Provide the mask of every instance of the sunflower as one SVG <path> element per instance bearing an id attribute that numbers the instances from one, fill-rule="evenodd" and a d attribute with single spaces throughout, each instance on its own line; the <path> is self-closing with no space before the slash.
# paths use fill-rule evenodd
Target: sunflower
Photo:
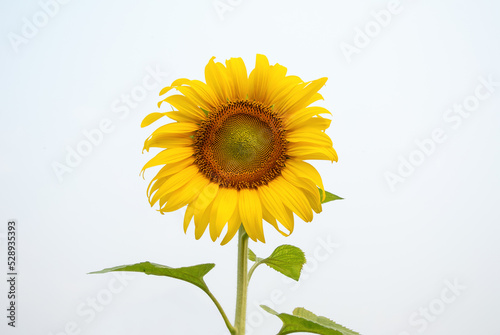
<path id="1" fill-rule="evenodd" d="M 322 180 L 316 169 L 303 160 L 324 160 L 337 161 L 337 155 L 325 130 L 332 121 L 319 115 L 330 113 L 326 108 L 308 106 L 323 97 L 317 92 L 326 83 L 327 77 L 305 82 L 296 76 L 286 76 L 287 68 L 278 64 L 270 65 L 265 55 L 257 55 L 255 67 L 249 76 L 242 58 L 230 58 L 224 65 L 211 59 L 205 69 L 206 83 L 198 80 L 179 79 L 161 90 L 160 97 L 175 88 L 180 94 L 168 95 L 158 103 L 158 108 L 165 101 L 176 110 L 162 113 L 157 112 L 147 115 L 140 126 L 145 127 L 165 116 L 176 121 L 159 127 L 145 141 L 144 150 L 149 151 L 150 147 L 164 148 L 145 165 L 142 171 L 155 166 L 163 166 L 149 184 L 147 192 L 151 206 L 159 203 L 160 213 L 175 211 L 187 205 L 184 218 L 184 232 L 194 218 L 195 236 L 198 240 L 209 226 L 210 237 L 214 242 L 228 225 L 222 245 L 231 240 L 242 224 L 251 240 L 264 242 L 263 219 L 285 236 L 292 233 L 294 226 L 294 213 L 305 222 L 313 221 L 313 212 L 322 212 L 320 188 L 324 191 Z"/>

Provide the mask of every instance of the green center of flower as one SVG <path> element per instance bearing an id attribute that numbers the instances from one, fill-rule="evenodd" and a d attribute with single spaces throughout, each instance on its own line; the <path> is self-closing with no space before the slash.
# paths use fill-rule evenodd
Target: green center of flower
<path id="1" fill-rule="evenodd" d="M 271 128 L 264 122 L 253 116 L 245 114 L 237 114 L 227 118 L 223 124 L 215 134 L 214 153 L 214 159 L 227 170 L 231 171 L 235 173 L 250 172 L 257 168 L 265 160 L 272 149 L 273 143 L 273 136 Z"/>
<path id="2" fill-rule="evenodd" d="M 207 120 L 203 121 L 195 137 L 195 163 L 200 167 L 200 171 L 212 181 L 217 183 L 221 186 L 239 189 L 244 188 L 252 188 L 266 184 L 280 174 L 281 169 L 284 165 L 285 160 L 286 142 L 281 120 L 270 108 L 258 103 L 245 100 L 229 102 L 208 115 Z"/>

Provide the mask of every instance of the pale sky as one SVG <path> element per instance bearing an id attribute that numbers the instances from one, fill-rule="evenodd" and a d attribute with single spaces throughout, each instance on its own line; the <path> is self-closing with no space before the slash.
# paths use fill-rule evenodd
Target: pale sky
<path id="1" fill-rule="evenodd" d="M 250 71 L 259 52 L 305 80 L 329 77 L 317 104 L 332 111 L 332 126 L 327 130 L 339 155 L 338 163 L 314 162 L 328 190 L 346 199 L 326 205 L 310 224 L 296 218 L 295 231 L 287 239 L 265 224 L 266 244 L 250 242 L 250 248 L 263 258 L 283 243 L 302 247 L 309 261 L 298 284 L 263 266 L 255 272 L 249 287 L 247 335 L 277 334 L 282 322 L 257 307 L 264 302 L 280 312 L 291 313 L 295 307 L 304 307 L 366 335 L 392 335 L 495 334 L 499 333 L 500 291 L 499 197 L 500 85 L 499 3 L 493 0 L 393 1 L 294 1 L 232 0 L 178 1 L 42 1 L 3 2 L 0 6 L 0 87 L 2 92 L 0 187 L 0 266 L 6 278 L 6 228 L 10 219 L 18 221 L 17 328 L 7 326 L 7 281 L 0 281 L 0 334 L 47 335 L 228 334 L 218 312 L 201 290 L 182 281 L 139 274 L 86 274 L 107 267 L 147 261 L 178 267 L 210 262 L 218 264 L 206 277 L 207 283 L 233 320 L 236 282 L 236 238 L 223 248 L 206 234 L 197 242 L 192 225 L 185 235 L 182 228 L 183 210 L 162 215 L 150 207 L 145 192 L 153 171 L 142 180 L 138 172 L 155 153 L 140 153 L 151 128 L 140 129 L 141 118 L 157 110 L 158 92 L 177 78 L 204 79 L 204 67 L 212 56 L 223 63 L 228 57 L 242 57 Z"/>

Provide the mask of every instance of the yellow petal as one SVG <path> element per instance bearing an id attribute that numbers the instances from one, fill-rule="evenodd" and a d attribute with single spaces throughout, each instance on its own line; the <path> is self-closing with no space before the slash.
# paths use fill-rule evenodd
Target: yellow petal
<path id="1" fill-rule="evenodd" d="M 188 183 L 193 177 L 199 173 L 199 169 L 196 165 L 192 165 L 173 175 L 165 181 L 158 191 L 163 190 L 168 192 L 172 192 L 182 187 Z"/>
<path id="2" fill-rule="evenodd" d="M 269 86 L 271 90 L 274 90 L 278 89 L 286 76 L 287 70 L 287 68 L 279 64 L 276 64 L 270 67 L 269 80 Z M 271 92 L 269 96 L 272 96 L 274 92 L 272 91 Z"/>
<path id="3" fill-rule="evenodd" d="M 165 186 L 165 182 L 170 178 L 162 178 L 160 182 L 152 187 L 149 197 L 149 201 L 152 207 L 156 202 L 160 201 L 160 207 L 162 207 L 165 202 L 169 199 L 171 195 L 175 190 L 176 189 L 171 189 Z"/>
<path id="4" fill-rule="evenodd" d="M 312 144 L 304 142 L 290 142 L 287 149 L 287 153 L 290 157 L 305 160 L 323 160 L 338 161 L 338 157 L 336 151 L 331 147 L 322 147 L 316 146 Z"/>
<path id="5" fill-rule="evenodd" d="M 141 171 L 143 174 L 145 170 L 151 167 L 159 165 L 175 163 L 181 161 L 190 157 L 195 153 L 192 147 L 180 147 L 178 148 L 166 149 L 162 151 L 149 161 L 148 161 Z"/>
<path id="6" fill-rule="evenodd" d="M 192 138 L 185 136 L 186 137 L 173 136 L 170 134 L 157 134 L 151 136 L 146 140 L 144 144 L 143 151 L 149 151 L 150 147 L 165 148 L 173 148 L 190 146 L 194 143 Z"/>
<path id="7" fill-rule="evenodd" d="M 274 226 L 277 226 L 277 220 L 267 209 L 264 201 L 261 196 L 261 201 L 263 218 L 264 220 Z"/>
<path id="8" fill-rule="evenodd" d="M 241 224 L 241 219 L 239 214 L 239 210 L 235 210 L 233 213 L 232 217 L 229 219 L 227 232 L 222 242 L 221 241 L 221 245 L 224 245 L 228 243 L 234 236 L 239 229 Z"/>
<path id="9" fill-rule="evenodd" d="M 148 198 L 152 207 L 153 205 L 155 204 L 151 202 L 151 198 L 154 192 L 161 187 L 161 186 L 167 178 L 165 177 L 163 178 L 153 179 L 148 186 L 147 192 Z"/>
<path id="10" fill-rule="evenodd" d="M 195 120 L 199 121 L 207 118 L 205 114 L 195 103 L 185 96 L 181 95 L 173 95 L 163 100 L 170 104 L 176 109 L 183 113 L 188 114 L 185 116 Z"/>
<path id="11" fill-rule="evenodd" d="M 216 63 L 213 61 L 215 57 L 212 57 L 208 63 L 205 68 L 205 77 L 207 85 L 213 90 L 214 94 L 218 97 L 219 103 L 223 103 L 227 102 L 227 99 L 231 97 L 231 90 L 226 73 L 226 68 L 220 63 Z"/>
<path id="12" fill-rule="evenodd" d="M 188 137 L 197 130 L 199 129 L 199 125 L 192 122 L 174 122 L 162 126 L 155 130 L 151 135 L 164 134 L 170 134 L 179 136 L 184 137 Z"/>
<path id="13" fill-rule="evenodd" d="M 288 95 L 288 99 L 283 99 L 283 101 L 275 105 L 275 110 L 281 115 L 292 113 L 306 107 L 314 101 L 322 97 L 316 92 L 327 82 L 327 78 L 322 78 L 303 84 L 305 85 L 300 85 Z"/>
<path id="14" fill-rule="evenodd" d="M 330 114 L 332 113 L 325 108 L 321 107 L 313 106 L 314 107 L 309 107 L 301 109 L 293 113 L 286 114 L 283 119 L 285 127 L 290 130 L 296 128 L 300 128 L 303 123 L 315 116 L 322 114 Z"/>
<path id="15" fill-rule="evenodd" d="M 299 216 L 303 220 L 306 222 L 312 221 L 313 216 L 311 207 L 302 191 L 294 186 L 288 182 L 281 176 L 279 176 L 272 181 L 269 185 L 276 190 L 277 193 L 281 196 L 286 207 L 287 207 Z"/>
<path id="16" fill-rule="evenodd" d="M 319 191 L 314 182 L 309 179 L 299 177 L 292 172 L 289 168 L 284 168 L 281 172 L 283 177 L 291 184 L 298 188 L 302 189 L 309 203 L 312 208 L 316 213 L 320 213 L 322 210 L 320 199 L 320 195 Z"/>
<path id="17" fill-rule="evenodd" d="M 194 215 L 194 207 L 193 203 L 189 203 L 187 207 L 185 213 L 183 225 L 184 231 L 186 234 L 189 225 Z"/>
<path id="18" fill-rule="evenodd" d="M 280 80 L 276 87 L 270 95 L 270 100 L 275 106 L 277 105 L 279 106 L 287 101 L 294 90 L 300 90 L 305 84 L 301 78 L 297 76 L 286 76 Z"/>
<path id="19" fill-rule="evenodd" d="M 210 212 L 208 209 L 218 192 L 219 187 L 218 184 L 213 183 L 209 183 L 201 192 L 195 202 L 195 212 L 194 216 L 195 224 L 195 235 L 196 239 L 200 238 L 204 232 L 208 224 L 210 216 Z M 208 211 L 207 215 L 204 213 Z"/>
<path id="20" fill-rule="evenodd" d="M 289 211 L 287 209 L 283 204 L 281 196 L 275 192 L 273 188 L 269 186 L 272 182 L 268 185 L 264 185 L 258 188 L 258 191 L 264 207 L 266 208 L 273 217 L 277 218 L 280 223 L 287 229 L 292 233 L 294 225 L 293 218 L 293 214 Z"/>
<path id="21" fill-rule="evenodd" d="M 324 100 L 323 96 L 319 93 L 314 93 L 316 94 L 313 94 L 311 98 L 310 98 L 305 102 L 304 106 L 308 106 L 314 102 L 315 102 L 319 100 Z"/>
<path id="22" fill-rule="evenodd" d="M 287 216 L 287 222 L 289 222 L 289 225 L 284 227 L 287 228 L 289 230 L 289 234 L 291 234 L 293 232 L 294 228 L 294 217 L 293 213 L 289 208 L 285 207 L 285 211 Z"/>
<path id="23" fill-rule="evenodd" d="M 183 85 L 187 83 L 189 83 L 190 80 L 185 78 L 181 78 L 174 81 L 171 86 L 164 87 L 159 93 L 160 96 L 168 92 L 172 89 L 177 87 L 178 86 Z"/>
<path id="24" fill-rule="evenodd" d="M 145 117 L 141 123 L 141 126 L 142 128 L 147 126 L 151 124 L 159 119 L 164 116 L 165 116 L 165 113 L 154 112 L 154 113 L 149 114 Z"/>
<path id="25" fill-rule="evenodd" d="M 231 80 L 232 90 L 232 99 L 245 99 L 247 95 L 248 91 L 248 77 L 246 68 L 244 63 L 241 58 L 231 58 L 228 60 L 226 60 L 226 64 L 228 75 Z"/>
<path id="26" fill-rule="evenodd" d="M 201 84 L 195 84 L 198 90 L 191 86 L 182 86 L 177 88 L 177 90 L 198 106 L 203 109 L 209 111 L 213 110 L 216 105 L 214 101 L 214 97 L 205 88 L 206 84 L 199 82 Z"/>
<path id="27" fill-rule="evenodd" d="M 149 199 L 151 196 L 168 178 L 170 176 L 179 172 L 183 170 L 189 166 L 194 162 L 194 158 L 191 157 L 187 159 L 173 164 L 171 164 L 164 166 L 152 180 L 148 186 L 147 192 Z M 151 186 L 154 181 L 153 187 Z"/>
<path id="28" fill-rule="evenodd" d="M 199 173 L 198 173 L 183 187 L 173 192 L 167 194 L 168 196 L 168 201 L 160 208 L 160 212 L 169 212 L 174 211 L 181 208 L 195 200 L 198 195 L 200 190 L 207 185 L 208 185 L 209 181 L 206 177 Z"/>
<path id="29" fill-rule="evenodd" d="M 261 203 L 258 192 L 254 189 L 241 189 L 239 192 L 239 210 L 243 225 L 249 237 L 254 241 L 259 240 L 265 242 L 262 224 L 262 212 Z"/>
<path id="30" fill-rule="evenodd" d="M 164 211 L 162 211 L 162 207 L 164 207 L 167 202 L 171 197 L 173 193 L 174 192 L 168 192 L 164 194 L 158 199 L 159 201 L 159 210 L 161 214 L 164 214 Z M 151 202 L 152 205 L 155 203 Z"/>
<path id="31" fill-rule="evenodd" d="M 289 236 L 291 232 L 287 233 L 283 232 L 279 227 L 279 226 L 276 219 L 267 208 L 266 205 L 265 201 L 264 201 L 261 196 L 262 207 L 263 219 L 269 223 L 280 233 L 284 236 Z"/>
<path id="32" fill-rule="evenodd" d="M 277 97 L 293 83 L 297 81 L 302 82 L 301 78 L 294 76 L 290 76 L 286 77 L 287 68 L 279 64 L 274 65 L 269 67 L 267 77 L 268 87 L 265 91 L 261 101 L 265 104 L 272 105 L 279 101 Z"/>
<path id="33" fill-rule="evenodd" d="M 209 224 L 210 218 L 210 214 L 213 203 L 211 203 L 208 207 L 203 213 L 201 217 L 199 218 L 197 222 L 195 218 L 195 237 L 197 240 L 200 239 Z"/>
<path id="34" fill-rule="evenodd" d="M 173 164 L 166 165 L 160 169 L 160 170 L 155 176 L 152 181 L 157 180 L 166 177 L 167 177 L 180 171 L 184 169 L 190 165 L 194 162 L 194 157 L 189 157 L 189 158 Z"/>
<path id="35" fill-rule="evenodd" d="M 221 102 L 217 97 L 215 93 L 212 88 L 205 83 L 201 81 L 197 80 L 191 80 L 189 84 L 196 94 L 197 94 L 205 101 L 211 106 L 216 106 Z M 225 100 L 222 102 L 224 103 L 227 101 Z"/>
<path id="36" fill-rule="evenodd" d="M 303 193 L 306 197 L 310 205 L 314 212 L 318 214 L 322 212 L 322 205 L 320 199 L 320 195 L 318 189 L 316 188 L 315 192 L 307 191 Z M 311 181 L 304 179 L 304 181 L 309 182 Z"/>
<path id="37" fill-rule="evenodd" d="M 193 123 L 198 124 L 200 123 L 201 119 L 193 117 L 189 114 L 174 110 L 175 111 L 166 112 L 165 115 L 171 119 L 176 121 L 179 122 L 189 122 Z"/>
<path id="38" fill-rule="evenodd" d="M 324 187 L 321 176 L 317 170 L 311 165 L 309 163 L 294 159 L 290 159 L 286 161 L 286 168 L 290 170 L 295 175 L 302 178 L 306 178 L 311 180 L 323 191 L 323 195 L 325 196 Z M 324 200 L 324 196 L 323 198 L 322 200 Z"/>
<path id="39" fill-rule="evenodd" d="M 286 139 L 291 142 L 305 142 L 320 146 L 326 147 L 330 147 L 333 145 L 331 140 L 329 136 L 325 133 L 315 129 L 309 128 L 302 128 L 296 130 L 287 132 Z"/>
<path id="40" fill-rule="evenodd" d="M 269 62 L 266 56 L 258 54 L 256 57 L 256 64 L 254 70 L 250 73 L 249 80 L 249 91 L 248 95 L 250 100 L 256 100 L 264 103 L 268 102 L 265 99 L 268 89 Z"/>
<path id="41" fill-rule="evenodd" d="M 299 124 L 301 126 L 300 127 L 317 129 L 323 131 L 330 127 L 331 122 L 332 120 L 318 116 L 309 119 Z M 289 129 L 293 129 L 294 127 L 293 128 L 289 128 Z"/>
<path id="42" fill-rule="evenodd" d="M 225 225 L 233 215 L 234 212 L 238 210 L 237 208 L 238 200 L 238 191 L 234 189 L 224 188 L 219 188 L 218 192 L 213 204 L 211 216 L 212 218 L 210 225 L 210 234 L 213 241 L 215 241 L 220 235 Z"/>

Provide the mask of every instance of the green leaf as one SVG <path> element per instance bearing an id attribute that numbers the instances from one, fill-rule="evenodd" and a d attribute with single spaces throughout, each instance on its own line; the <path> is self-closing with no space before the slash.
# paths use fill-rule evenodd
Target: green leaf
<path id="1" fill-rule="evenodd" d="M 216 265 L 212 263 L 201 264 L 193 266 L 177 268 L 173 268 L 158 264 L 147 262 L 142 262 L 137 264 L 118 266 L 104 269 L 100 271 L 92 272 L 89 274 L 107 273 L 117 271 L 122 271 L 141 272 L 149 275 L 164 276 L 179 279 L 190 283 L 202 289 L 210 298 L 213 301 L 221 315 L 230 333 L 235 335 L 236 331 L 232 325 L 222 307 L 215 297 L 210 291 L 204 280 L 204 276 Z"/>
<path id="2" fill-rule="evenodd" d="M 90 273 L 92 274 L 113 272 L 116 271 L 122 271 L 141 272 L 148 275 L 167 276 L 185 281 L 195 285 L 206 292 L 209 291 L 207 286 L 203 279 L 203 277 L 216 265 L 212 263 L 203 264 L 187 267 L 175 268 L 148 262 L 142 262 L 138 264 L 118 266 L 104 269 L 100 271 L 92 272 Z"/>
<path id="3" fill-rule="evenodd" d="M 209 113 L 210 112 L 200 107 L 200 109 L 204 112 L 207 117 Z"/>
<path id="4" fill-rule="evenodd" d="M 248 259 L 253 262 L 256 262 L 257 258 L 254 252 L 250 249 L 248 249 Z"/>
<path id="5" fill-rule="evenodd" d="M 264 259 L 260 260 L 260 263 L 263 263 L 286 276 L 298 281 L 300 276 L 303 265 L 307 262 L 303 251 L 297 247 L 290 245 L 282 245 L 277 247 L 270 256 Z"/>
<path id="6" fill-rule="evenodd" d="M 327 191 L 325 191 L 326 195 L 324 200 L 321 202 L 324 203 L 325 203 L 336 200 L 340 200 L 344 199 L 340 197 Z M 323 191 L 322 190 L 318 188 L 320 193 L 320 199 L 323 199 Z"/>
<path id="7" fill-rule="evenodd" d="M 338 324 L 327 318 L 322 316 L 318 316 L 311 312 L 303 308 L 296 308 L 292 314 L 278 313 L 265 305 L 261 305 L 262 308 L 269 313 L 279 317 L 284 324 L 277 335 L 282 335 L 299 332 L 305 332 L 323 335 L 360 335 L 360 334 Z"/>

